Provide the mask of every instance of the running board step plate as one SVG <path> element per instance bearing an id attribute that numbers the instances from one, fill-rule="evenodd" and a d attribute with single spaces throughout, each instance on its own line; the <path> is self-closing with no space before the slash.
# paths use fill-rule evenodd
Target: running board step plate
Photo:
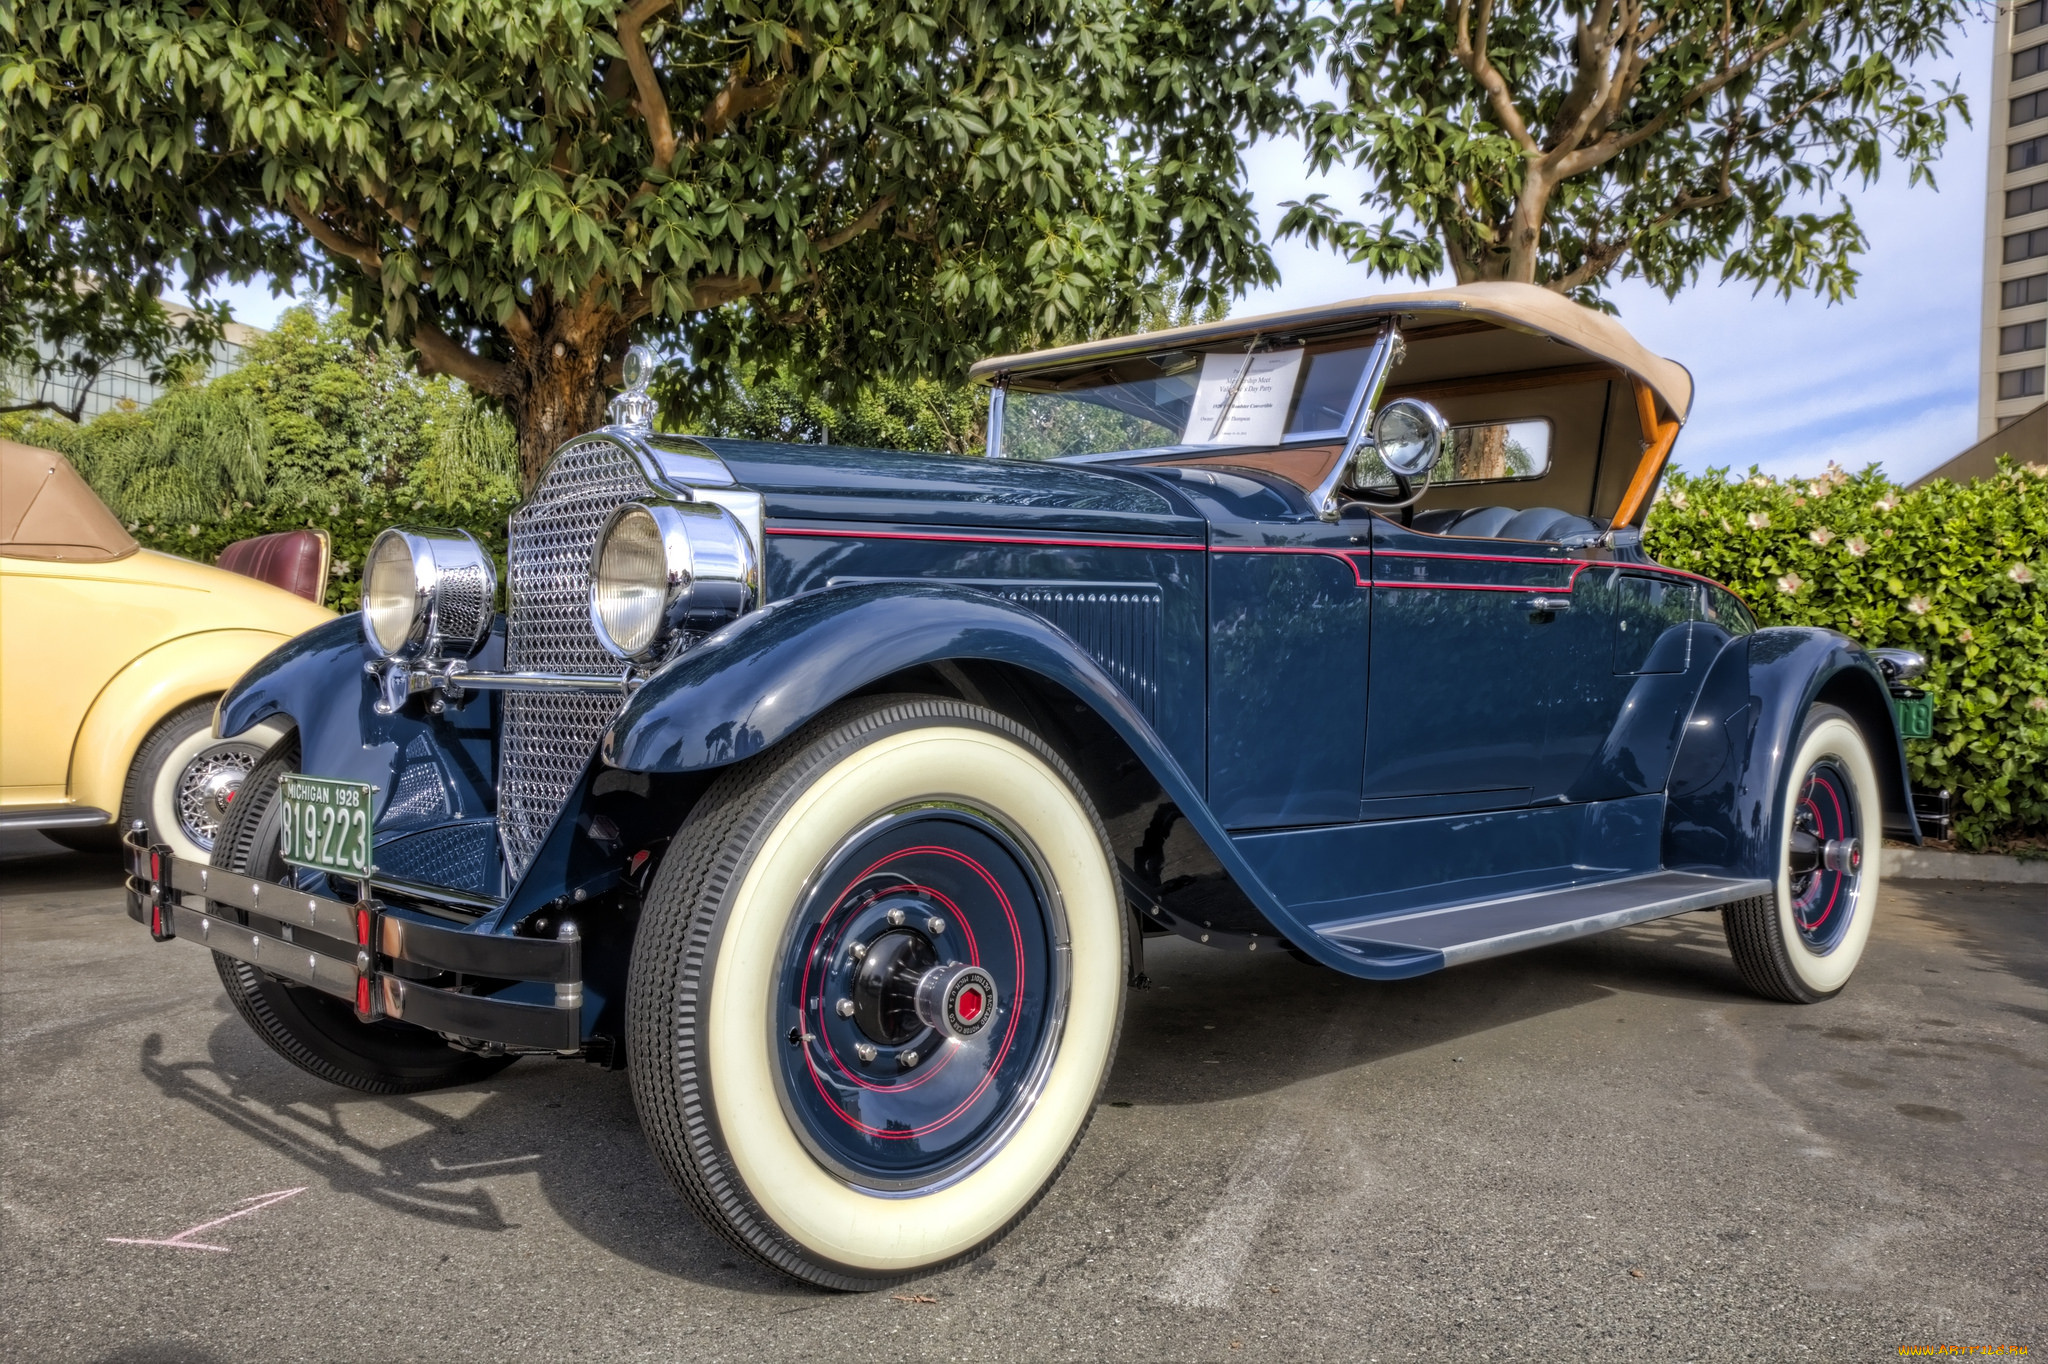
<path id="1" fill-rule="evenodd" d="M 1772 882 L 1760 879 L 1736 879 L 1666 871 L 1454 906 L 1418 913 L 1370 919 L 1320 929 L 1321 936 L 1370 958 L 1412 957 L 1417 953 L 1441 953 L 1444 966 L 1506 954 L 1615 928 L 1773 893 Z"/>

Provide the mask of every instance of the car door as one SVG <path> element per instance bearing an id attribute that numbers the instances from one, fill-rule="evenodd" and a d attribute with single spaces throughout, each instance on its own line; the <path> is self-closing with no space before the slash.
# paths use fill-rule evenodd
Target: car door
<path id="1" fill-rule="evenodd" d="M 1370 631 L 1369 551 L 1359 522 L 1328 524 L 1305 512 L 1298 492 L 1291 497 L 1269 484 L 1227 472 L 1202 470 L 1183 474 L 1182 489 L 1198 499 L 1212 522 L 1209 562 L 1209 803 L 1220 821 L 1230 829 L 1265 829 L 1347 823 L 1357 820 L 1360 764 L 1364 748 L 1367 653 Z"/>
<path id="2" fill-rule="evenodd" d="M 1583 563 L 1558 545 L 1424 534 L 1377 515 L 1371 519 L 1372 623 L 1361 817 L 1379 819 L 1509 808 L 1531 803 L 1543 781 L 1547 726 L 1579 684 L 1585 628 L 1606 629 L 1580 612 L 1573 579 Z M 1603 683 L 1610 662 L 1603 651 L 1598 661 Z"/>

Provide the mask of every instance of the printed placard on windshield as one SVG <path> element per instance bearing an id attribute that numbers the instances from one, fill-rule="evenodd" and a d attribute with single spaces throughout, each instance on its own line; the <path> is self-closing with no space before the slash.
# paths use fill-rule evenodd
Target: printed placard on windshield
<path id="1" fill-rule="evenodd" d="M 353 879 L 367 878 L 370 866 L 373 785 L 292 774 L 281 777 L 280 796 L 285 806 L 279 849 L 286 863 Z"/>

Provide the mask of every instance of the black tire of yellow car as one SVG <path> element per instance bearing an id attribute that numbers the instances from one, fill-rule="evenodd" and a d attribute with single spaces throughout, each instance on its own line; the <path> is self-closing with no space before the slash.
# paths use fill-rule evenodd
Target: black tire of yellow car
<path id="1" fill-rule="evenodd" d="M 482 1056 L 453 1048 L 437 1034 L 397 1021 L 360 1022 L 349 1004 L 316 990 L 283 982 L 243 962 L 215 953 L 215 963 L 229 998 L 240 1015 L 269 1047 L 298 1068 L 331 1083 L 370 1094 L 410 1093 L 480 1081 L 502 1069 L 516 1058 Z M 284 882 L 287 869 L 278 851 L 279 778 L 298 769 L 299 749 L 295 732 L 271 749 L 245 779 L 222 826 L 212 859 L 214 866 L 271 881 Z"/>

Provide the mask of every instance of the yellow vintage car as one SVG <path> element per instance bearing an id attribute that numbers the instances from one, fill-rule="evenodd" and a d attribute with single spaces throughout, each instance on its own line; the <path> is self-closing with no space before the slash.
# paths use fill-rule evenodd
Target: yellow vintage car
<path id="1" fill-rule="evenodd" d="M 119 823 L 140 819 L 183 857 L 207 858 L 219 823 L 241 779 L 283 731 L 265 725 L 224 741 L 213 733 L 213 707 L 220 694 L 254 663 L 290 637 L 332 619 L 333 613 L 299 595 L 248 576 L 142 548 L 61 454 L 0 440 L 0 828 L 36 828 L 71 847 L 114 847 Z"/>

